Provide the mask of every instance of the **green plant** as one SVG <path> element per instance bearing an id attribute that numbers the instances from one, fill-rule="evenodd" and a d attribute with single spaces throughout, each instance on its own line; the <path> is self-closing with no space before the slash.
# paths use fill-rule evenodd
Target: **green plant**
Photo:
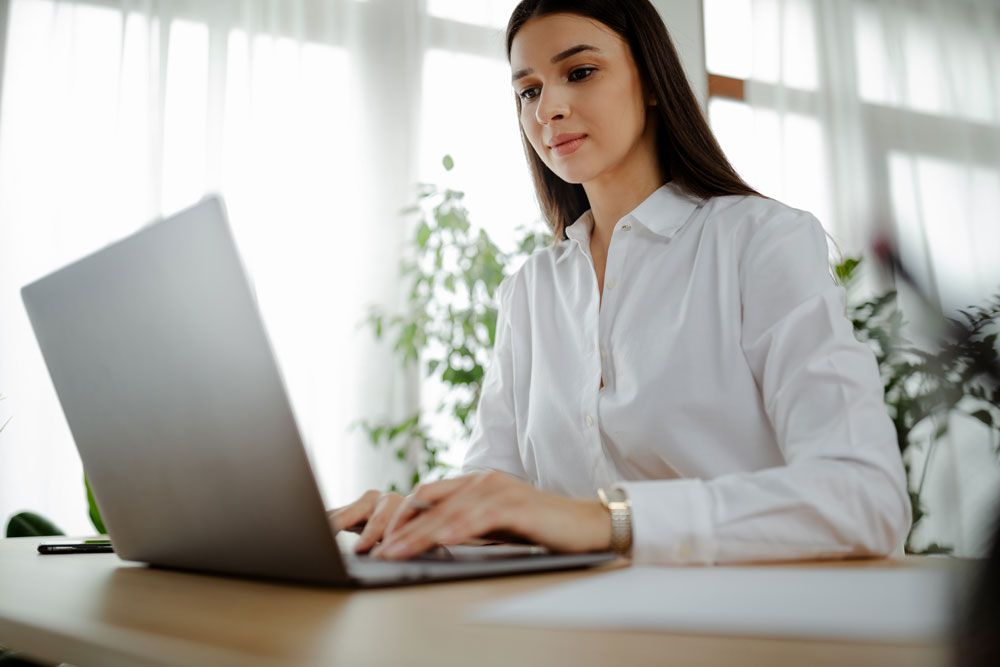
<path id="1" fill-rule="evenodd" d="M 64 535 L 65 533 L 53 523 L 44 517 L 33 512 L 26 511 L 12 515 L 9 519 L 5 529 L 5 537 L 47 536 Z M 88 513 L 92 523 L 98 534 L 106 534 L 107 532 L 95 500 L 89 486 L 89 482 L 84 475 L 84 484 L 88 505 Z"/>
<path id="2" fill-rule="evenodd" d="M 376 339 L 391 337 L 394 352 L 404 367 L 422 366 L 426 378 L 437 378 L 448 390 L 436 408 L 436 413 L 447 414 L 459 437 L 470 437 L 481 385 L 495 337 L 497 315 L 495 291 L 515 261 L 531 254 L 535 249 L 550 242 L 550 235 L 522 229 L 515 252 L 503 253 L 484 230 L 472 227 L 462 191 L 419 183 L 416 203 L 402 211 L 416 216 L 412 240 L 400 269 L 409 286 L 406 311 L 392 315 L 378 308 L 371 308 L 364 323 L 370 327 Z M 448 445 L 430 432 L 427 416 L 417 412 L 401 420 L 357 421 L 375 447 L 388 447 L 397 459 L 408 464 L 407 480 L 403 484 L 391 483 L 390 490 L 407 491 L 421 481 L 439 476 L 449 469 L 439 456 Z M 449 172 L 455 164 L 447 154 L 441 162 Z"/>
<path id="3" fill-rule="evenodd" d="M 913 523 L 906 544 L 907 553 L 953 553 L 953 546 L 934 543 L 917 552 L 913 544 L 914 531 L 927 512 L 922 496 L 933 448 L 948 433 L 949 417 L 953 414 L 966 414 L 980 421 L 988 428 L 994 454 L 1000 456 L 1000 385 L 993 383 L 983 369 L 997 361 L 997 326 L 1000 313 L 1000 292 L 983 304 L 958 311 L 971 333 L 966 339 L 957 341 L 946 335 L 938 338 L 933 351 L 921 350 L 903 337 L 902 330 L 906 323 L 898 306 L 895 290 L 847 307 L 858 339 L 869 344 L 875 353 L 884 387 L 886 404 L 896 430 L 897 439 L 910 483 L 910 497 L 913 510 Z M 860 259 L 849 258 L 834 268 L 844 288 L 850 288 L 855 282 Z M 923 465 L 916 480 L 907 455 L 909 448 L 920 445 L 926 446 Z M 930 437 L 920 438 L 913 432 L 927 422 L 933 428 Z"/>
<path id="4" fill-rule="evenodd" d="M 44 536 L 65 535 L 54 523 L 37 513 L 26 511 L 12 515 L 8 520 L 4 533 L 6 537 Z M 92 523 L 99 534 L 106 534 L 106 530 L 98 508 L 85 474 L 84 479 L 84 486 L 88 503 L 88 512 Z M 13 417 L 9 417 L 0 427 L 1 433 Z M 5 400 L 5 396 L 0 393 L 0 400 Z"/>
<path id="5" fill-rule="evenodd" d="M 59 528 L 45 517 L 32 512 L 21 512 L 10 517 L 6 529 L 6 537 L 25 537 L 42 536 L 65 535 Z"/>
<path id="6" fill-rule="evenodd" d="M 106 534 L 107 532 L 89 484 L 89 481 L 85 474 L 84 483 L 88 504 L 88 514 L 92 524 L 95 528 L 98 534 Z"/>

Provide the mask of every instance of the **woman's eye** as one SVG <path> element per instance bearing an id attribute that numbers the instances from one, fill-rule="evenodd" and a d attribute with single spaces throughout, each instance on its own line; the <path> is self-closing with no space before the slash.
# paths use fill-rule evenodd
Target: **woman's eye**
<path id="1" fill-rule="evenodd" d="M 530 100 L 535 98 L 528 95 L 537 89 L 535 88 L 530 88 L 526 89 L 519 94 L 522 100 Z"/>
<path id="2" fill-rule="evenodd" d="M 581 81 L 589 77 L 596 68 L 590 67 L 581 67 L 571 71 L 568 77 L 570 81 Z M 524 90 L 519 93 L 519 95 L 522 100 L 529 101 L 537 97 L 537 87 L 533 87 Z M 580 73 L 583 73 L 583 76 L 575 76 Z M 531 92 L 536 92 L 533 96 Z"/>

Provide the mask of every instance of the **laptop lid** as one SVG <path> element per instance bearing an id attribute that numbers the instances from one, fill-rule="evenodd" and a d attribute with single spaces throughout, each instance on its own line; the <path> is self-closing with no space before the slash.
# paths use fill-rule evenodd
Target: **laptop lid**
<path id="1" fill-rule="evenodd" d="M 222 200 L 211 195 L 194 206 L 151 225 L 23 288 L 22 298 L 111 539 L 121 558 L 183 568 L 314 581 L 347 582 L 347 578 L 275 359 L 227 223 Z"/>

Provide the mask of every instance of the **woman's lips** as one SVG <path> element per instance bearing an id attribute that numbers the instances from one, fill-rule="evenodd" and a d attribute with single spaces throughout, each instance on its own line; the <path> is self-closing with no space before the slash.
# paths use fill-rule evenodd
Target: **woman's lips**
<path id="1" fill-rule="evenodd" d="M 559 156 L 565 156 L 574 153 L 583 143 L 587 138 L 586 134 L 584 136 L 565 143 L 559 144 L 550 149 Z"/>

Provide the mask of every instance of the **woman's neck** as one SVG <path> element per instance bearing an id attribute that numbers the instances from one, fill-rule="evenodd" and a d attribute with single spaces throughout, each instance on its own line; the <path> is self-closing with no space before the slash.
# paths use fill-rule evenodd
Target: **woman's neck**
<path id="1" fill-rule="evenodd" d="M 606 172 L 598 178 L 583 184 L 590 206 L 594 222 L 591 241 L 605 248 L 609 245 L 614 225 L 625 215 L 637 206 L 669 179 L 660 165 L 655 150 L 655 142 L 648 136 L 645 141 L 639 143 L 635 152 L 626 158 L 612 171 Z"/>
<path id="2" fill-rule="evenodd" d="M 661 174 L 650 174 L 645 178 L 633 178 L 617 179 L 613 182 L 600 184 L 594 183 L 585 184 L 585 190 L 587 194 L 594 222 L 591 239 L 605 248 L 609 245 L 614 226 L 621 218 L 634 209 L 667 181 L 666 176 Z"/>

